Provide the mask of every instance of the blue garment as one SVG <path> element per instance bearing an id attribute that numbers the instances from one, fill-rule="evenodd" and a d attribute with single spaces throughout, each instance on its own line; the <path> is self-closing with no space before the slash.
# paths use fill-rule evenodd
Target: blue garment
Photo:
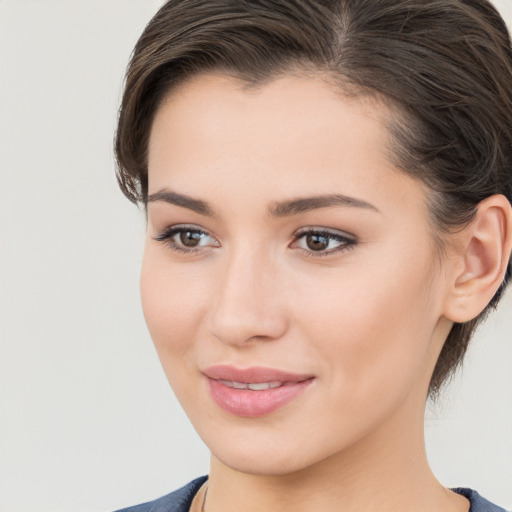
<path id="1" fill-rule="evenodd" d="M 471 505 L 469 512 L 507 512 L 506 510 L 490 502 L 481 496 L 475 491 L 471 489 L 463 488 L 454 488 L 453 491 L 465 497 L 470 501 Z"/>
<path id="2" fill-rule="evenodd" d="M 194 480 L 183 487 L 171 493 L 153 501 L 116 511 L 118 512 L 188 512 L 193 498 L 203 483 L 207 480 L 206 476 Z M 470 512 L 506 512 L 505 509 L 493 504 L 481 496 L 474 490 L 463 488 L 451 489 L 457 493 L 467 498 L 471 502 Z"/>
<path id="3" fill-rule="evenodd" d="M 188 512 L 193 499 L 195 495 L 203 483 L 208 479 L 204 476 L 192 481 L 183 487 L 169 494 L 150 502 L 148 502 L 116 511 L 118 512 Z"/>

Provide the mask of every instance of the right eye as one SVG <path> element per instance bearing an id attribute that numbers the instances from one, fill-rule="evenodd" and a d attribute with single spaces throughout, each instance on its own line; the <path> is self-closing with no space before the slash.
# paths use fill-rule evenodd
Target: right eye
<path id="1" fill-rule="evenodd" d="M 191 253 L 199 251 L 204 247 L 220 247 L 219 242 L 204 230 L 191 226 L 177 225 L 179 226 L 171 226 L 167 228 L 155 237 L 155 240 L 162 242 L 168 246 L 171 249 L 178 252 Z"/>

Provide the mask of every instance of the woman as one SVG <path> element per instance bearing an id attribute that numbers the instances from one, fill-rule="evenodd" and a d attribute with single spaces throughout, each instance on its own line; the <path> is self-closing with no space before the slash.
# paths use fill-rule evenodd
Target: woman
<path id="1" fill-rule="evenodd" d="M 138 41 L 128 70 L 116 139 L 120 186 L 127 197 L 147 209 L 147 234 L 141 279 L 144 314 L 167 378 L 194 426 L 212 453 L 210 474 L 161 499 L 126 511 L 285 511 L 501 511 L 469 489 L 447 490 L 431 473 L 424 450 L 423 417 L 427 395 L 435 396 L 462 359 L 474 328 L 498 302 L 510 277 L 512 241 L 512 51 L 505 24 L 486 0 L 250 0 L 171 0 L 160 9 Z"/>

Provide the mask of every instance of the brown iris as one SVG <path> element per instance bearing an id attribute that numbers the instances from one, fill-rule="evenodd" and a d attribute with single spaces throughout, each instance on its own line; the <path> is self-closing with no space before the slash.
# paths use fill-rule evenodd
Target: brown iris
<path id="1" fill-rule="evenodd" d="M 329 239 L 322 235 L 314 234 L 310 234 L 306 236 L 306 243 L 308 248 L 313 251 L 319 251 L 324 250 L 328 247 L 329 243 Z"/>
<path id="2" fill-rule="evenodd" d="M 191 231 L 184 231 L 179 234 L 180 243 L 181 242 L 184 246 L 189 247 L 194 247 L 198 246 L 201 239 L 201 234 L 197 232 Z"/>

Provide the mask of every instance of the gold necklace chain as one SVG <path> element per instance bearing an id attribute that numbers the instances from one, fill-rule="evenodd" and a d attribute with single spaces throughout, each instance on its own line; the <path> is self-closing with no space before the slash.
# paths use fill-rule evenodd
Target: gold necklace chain
<path id="1" fill-rule="evenodd" d="M 201 512 L 205 512 L 206 511 L 205 507 L 207 494 L 208 492 L 208 485 L 207 483 L 205 491 L 201 508 Z"/>

